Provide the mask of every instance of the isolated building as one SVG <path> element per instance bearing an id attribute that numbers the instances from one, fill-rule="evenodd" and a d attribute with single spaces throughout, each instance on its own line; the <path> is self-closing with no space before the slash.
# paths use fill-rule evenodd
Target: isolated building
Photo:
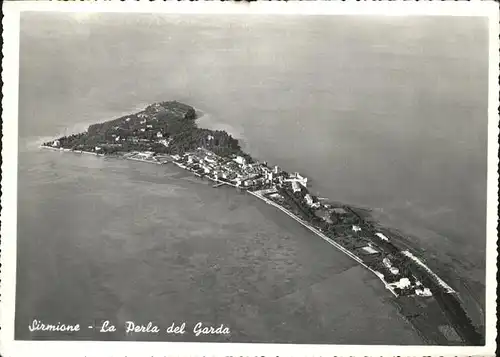
<path id="1" fill-rule="evenodd" d="M 393 266 L 389 269 L 392 274 L 395 275 L 399 274 L 399 269 Z"/>
<path id="2" fill-rule="evenodd" d="M 355 225 L 353 225 L 352 228 L 353 231 L 356 232 L 361 231 L 361 228 L 359 226 Z"/>
<path id="3" fill-rule="evenodd" d="M 432 292 L 427 288 L 422 288 L 424 289 L 415 289 L 415 291 L 416 295 L 420 296 L 424 296 L 427 297 L 432 296 Z"/>
<path id="4" fill-rule="evenodd" d="M 366 253 L 371 254 L 375 254 L 379 252 L 370 246 L 366 246 L 362 248 L 365 252 Z"/>
<path id="5" fill-rule="evenodd" d="M 389 240 L 386 236 L 381 233 L 375 233 L 375 235 L 379 237 L 381 239 L 385 241 L 389 241 Z"/>
<path id="6" fill-rule="evenodd" d="M 269 196 L 269 197 L 277 199 L 283 199 L 283 196 L 278 193 L 274 193 Z"/>
<path id="7" fill-rule="evenodd" d="M 234 160 L 236 162 L 241 165 L 246 165 L 246 160 L 245 158 L 241 156 L 237 156 Z"/>
<path id="8" fill-rule="evenodd" d="M 396 287 L 400 289 L 405 289 L 410 287 L 411 285 L 411 283 L 409 279 L 407 278 L 402 278 L 398 281 L 390 284 L 388 284 L 394 287 Z"/>
<path id="9" fill-rule="evenodd" d="M 399 269 L 393 266 L 392 263 L 389 258 L 384 258 L 382 262 L 383 262 L 384 266 L 386 266 L 393 275 L 397 275 L 399 273 Z"/>

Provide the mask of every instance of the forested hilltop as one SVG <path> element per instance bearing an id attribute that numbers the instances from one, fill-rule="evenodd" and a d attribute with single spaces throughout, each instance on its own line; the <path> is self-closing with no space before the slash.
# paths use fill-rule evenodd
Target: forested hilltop
<path id="1" fill-rule="evenodd" d="M 106 154 L 116 154 L 134 151 L 151 151 L 156 153 L 177 154 L 181 155 L 200 147 L 205 148 L 221 156 L 239 155 L 251 160 L 250 156 L 242 151 L 238 141 L 225 131 L 198 128 L 196 123 L 197 113 L 193 107 L 177 101 L 167 101 L 150 105 L 142 111 L 98 124 L 91 125 L 86 132 L 62 137 L 54 141 L 44 143 L 45 146 L 54 146 L 79 151 L 96 152 Z"/>
<path id="2" fill-rule="evenodd" d="M 63 137 L 43 144 L 51 148 L 90 152 L 97 155 L 114 154 L 128 159 L 163 164 L 170 162 L 201 177 L 218 183 L 213 186 L 228 185 L 244 190 L 277 208 L 375 274 L 392 294 L 399 311 L 421 334 L 426 341 L 443 345 L 484 345 L 484 334 L 477 327 L 483 322 L 476 319 L 478 323 L 472 321 L 456 291 L 431 270 L 419 256 L 418 249 L 411 249 L 404 236 L 387 229 L 372 220 L 370 216 L 341 203 L 337 203 L 313 194 L 308 190 L 308 179 L 297 172 L 290 173 L 266 162 L 256 162 L 241 150 L 238 141 L 225 132 L 198 128 L 196 122 L 197 114 L 194 108 L 176 101 L 155 103 L 137 113 L 91 126 L 83 133 Z"/>

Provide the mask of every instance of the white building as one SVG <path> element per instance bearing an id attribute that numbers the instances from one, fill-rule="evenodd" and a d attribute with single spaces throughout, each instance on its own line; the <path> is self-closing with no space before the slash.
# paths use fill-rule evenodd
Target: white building
<path id="1" fill-rule="evenodd" d="M 386 236 L 381 233 L 375 233 L 375 235 L 379 237 L 381 239 L 385 241 L 389 241 L 389 240 Z"/>
<path id="2" fill-rule="evenodd" d="M 355 225 L 353 225 L 352 228 L 353 231 L 356 232 L 361 231 L 361 228 L 359 226 Z"/>
<path id="3" fill-rule="evenodd" d="M 159 132 L 161 131 L 157 132 L 157 136 L 156 134 L 157 138 L 163 138 L 163 136 L 161 132 Z"/>
<path id="4" fill-rule="evenodd" d="M 297 182 L 302 185 L 302 186 L 307 187 L 307 181 L 308 179 L 302 176 L 297 172 L 294 173 L 289 175 L 289 177 L 284 181 L 291 182 Z"/>
<path id="5" fill-rule="evenodd" d="M 389 258 L 384 258 L 382 262 L 388 268 L 391 273 L 391 274 L 396 275 L 399 273 L 399 269 L 393 266 L 392 263 Z"/>
<path id="6" fill-rule="evenodd" d="M 298 182 L 305 187 L 307 186 L 307 181 L 309 180 L 305 177 L 304 177 L 297 172 L 294 173 L 290 175 L 290 179 L 296 180 Z"/>
<path id="7" fill-rule="evenodd" d="M 242 156 L 238 156 L 233 160 L 236 162 L 241 165 L 246 165 L 246 161 L 245 158 L 241 157 Z"/>
<path id="8" fill-rule="evenodd" d="M 296 192 L 300 192 L 301 190 L 301 188 L 300 188 L 298 183 L 294 181 L 292 183 L 292 189 L 294 193 Z"/>
<path id="9" fill-rule="evenodd" d="M 432 296 L 432 292 L 427 288 L 422 288 L 424 289 L 415 289 L 415 291 L 416 295 L 420 296 L 424 296 L 427 297 Z"/>
<path id="10" fill-rule="evenodd" d="M 411 285 L 411 283 L 409 279 L 407 278 L 402 278 L 398 281 L 390 284 L 388 285 L 402 289 L 405 289 L 410 287 Z"/>
<path id="11" fill-rule="evenodd" d="M 369 246 L 366 246 L 362 248 L 366 253 L 370 254 L 374 254 L 378 253 L 378 251 Z"/>
<path id="12" fill-rule="evenodd" d="M 399 269 L 393 266 L 389 269 L 392 274 L 395 275 L 399 274 Z"/>
<path id="13" fill-rule="evenodd" d="M 309 206 L 313 208 L 317 208 L 320 207 L 320 203 L 318 202 L 314 202 L 314 200 L 310 194 L 306 194 L 305 198 L 306 202 Z"/>
<path id="14" fill-rule="evenodd" d="M 120 136 L 117 136 L 115 139 L 115 141 L 119 141 L 120 140 Z"/>
<path id="15" fill-rule="evenodd" d="M 52 147 L 59 147 L 60 145 L 60 141 L 58 140 L 54 140 L 52 144 Z"/>

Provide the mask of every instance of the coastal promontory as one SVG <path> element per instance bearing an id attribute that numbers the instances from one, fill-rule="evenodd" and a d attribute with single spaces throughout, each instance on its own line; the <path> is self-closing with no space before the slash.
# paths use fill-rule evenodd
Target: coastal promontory
<path id="1" fill-rule="evenodd" d="M 484 343 L 484 338 L 466 312 L 456 290 L 449 285 L 428 266 L 418 249 L 408 248 L 403 236 L 383 227 L 369 215 L 349 205 L 318 197 L 309 190 L 308 179 L 297 172 L 288 172 L 277 166 L 255 160 L 241 149 L 238 141 L 225 131 L 199 128 L 196 122 L 198 114 L 194 107 L 176 101 L 167 101 L 149 105 L 142 111 L 98 124 L 91 125 L 86 132 L 61 137 L 43 144 L 42 146 L 60 150 L 111 156 L 160 164 L 172 163 L 200 177 L 214 181 L 214 187 L 229 185 L 246 192 L 275 207 L 342 252 L 375 275 L 390 293 L 401 314 L 430 343 L 468 345 L 479 345 Z"/>

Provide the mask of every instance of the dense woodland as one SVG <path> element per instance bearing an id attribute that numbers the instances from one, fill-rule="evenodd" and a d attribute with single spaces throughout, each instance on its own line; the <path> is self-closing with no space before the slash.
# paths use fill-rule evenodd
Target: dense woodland
<path id="1" fill-rule="evenodd" d="M 251 157 L 242 151 L 237 140 L 224 131 L 198 128 L 196 121 L 197 115 L 194 108 L 185 104 L 175 101 L 152 104 L 143 111 L 98 124 L 91 125 L 85 133 L 71 135 L 59 138 L 60 147 L 76 150 L 95 151 L 97 146 L 100 152 L 107 154 L 135 151 L 152 151 L 157 153 L 180 154 L 193 150 L 199 147 L 203 147 L 221 156 L 239 155 L 245 157 L 249 161 L 253 161 Z M 50 146 L 52 142 L 44 144 Z M 168 146 L 164 142 L 168 140 Z M 161 133 L 160 138 L 157 133 Z"/>

